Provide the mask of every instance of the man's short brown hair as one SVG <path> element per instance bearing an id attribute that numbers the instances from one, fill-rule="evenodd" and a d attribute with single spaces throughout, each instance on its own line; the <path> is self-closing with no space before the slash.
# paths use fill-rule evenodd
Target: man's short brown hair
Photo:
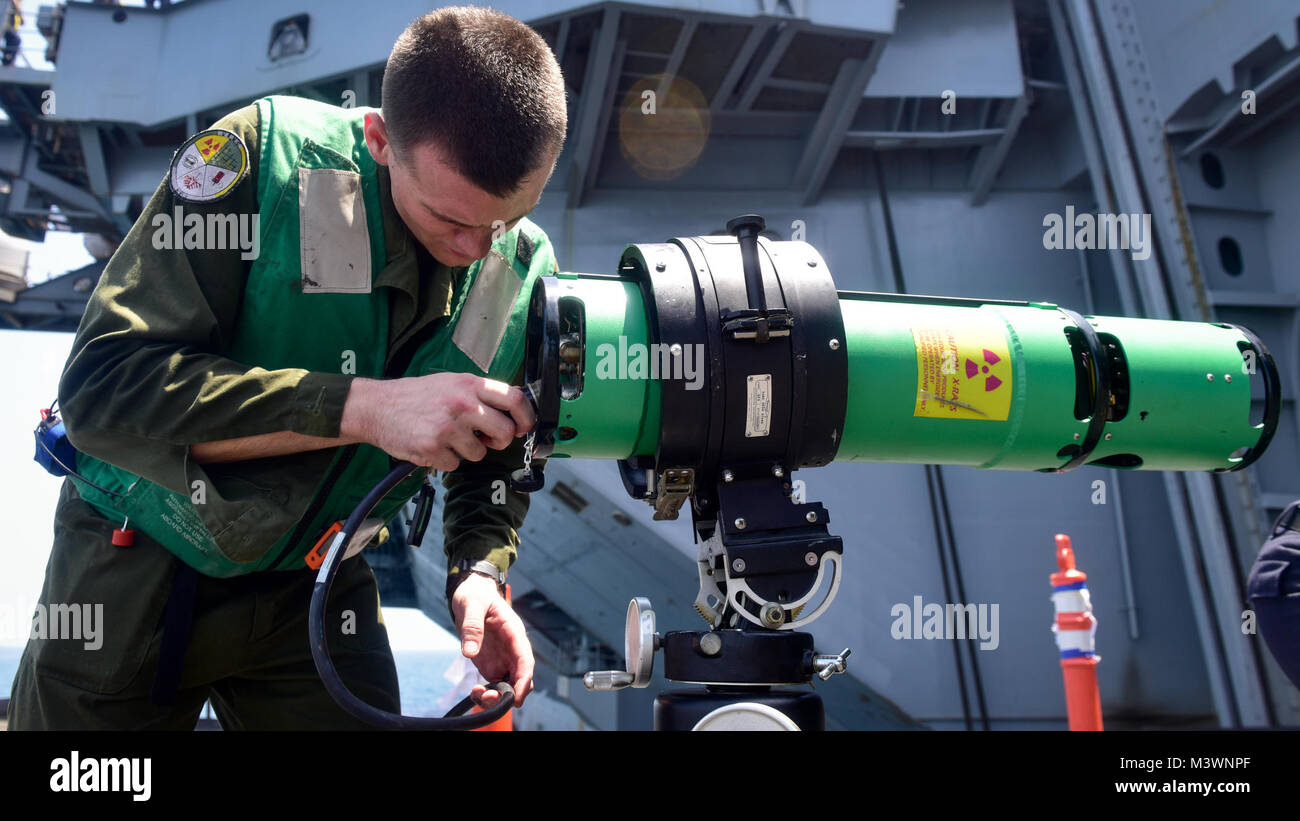
<path id="1" fill-rule="evenodd" d="M 400 162 L 406 160 L 412 147 L 434 142 L 463 176 L 492 196 L 504 197 L 518 190 L 522 178 L 558 153 L 566 134 L 567 116 L 564 82 L 558 65 L 547 43 L 527 25 L 495 9 L 464 6 L 438 9 L 413 21 L 397 39 L 384 71 L 381 103 L 387 134 Z"/>

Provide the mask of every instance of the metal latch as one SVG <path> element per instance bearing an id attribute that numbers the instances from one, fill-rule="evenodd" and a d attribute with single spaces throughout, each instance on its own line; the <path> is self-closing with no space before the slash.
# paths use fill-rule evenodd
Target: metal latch
<path id="1" fill-rule="evenodd" d="M 676 520 L 681 506 L 694 491 L 694 469 L 668 469 L 656 480 L 655 497 L 653 504 L 655 511 L 653 520 Z"/>

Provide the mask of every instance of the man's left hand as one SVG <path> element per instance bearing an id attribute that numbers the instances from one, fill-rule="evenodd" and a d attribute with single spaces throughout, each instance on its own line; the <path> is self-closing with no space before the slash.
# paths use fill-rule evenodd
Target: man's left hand
<path id="1" fill-rule="evenodd" d="M 472 660 L 482 676 L 490 682 L 505 681 L 510 683 L 515 693 L 515 707 L 521 707 L 533 684 L 534 658 L 521 620 L 501 595 L 494 580 L 473 572 L 455 588 L 452 600 L 452 610 L 461 639 L 463 655 Z M 480 684 L 474 687 L 471 695 L 480 706 L 487 708 L 495 705 L 501 694 Z"/>

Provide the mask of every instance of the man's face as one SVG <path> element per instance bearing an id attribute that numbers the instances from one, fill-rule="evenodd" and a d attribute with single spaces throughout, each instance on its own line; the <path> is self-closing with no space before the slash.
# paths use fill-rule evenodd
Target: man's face
<path id="1" fill-rule="evenodd" d="M 494 237 L 510 230 L 537 205 L 555 162 L 554 155 L 523 179 L 518 189 L 505 197 L 496 197 L 482 190 L 460 174 L 445 159 L 436 143 L 428 142 L 410 148 L 399 158 L 388 141 L 381 116 L 374 112 L 366 114 L 365 133 L 368 146 L 375 161 L 389 167 L 394 208 L 413 235 L 437 261 L 452 267 L 467 266 L 486 256 Z"/>

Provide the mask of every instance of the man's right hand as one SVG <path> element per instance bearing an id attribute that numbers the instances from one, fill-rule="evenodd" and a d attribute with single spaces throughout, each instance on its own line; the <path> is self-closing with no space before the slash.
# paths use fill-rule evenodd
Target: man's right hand
<path id="1" fill-rule="evenodd" d="M 342 436 L 370 443 L 394 457 L 445 472 L 455 470 L 462 460 L 479 461 L 486 455 L 488 446 L 498 451 L 507 448 L 515 437 L 525 436 L 535 423 L 534 413 L 522 390 L 497 381 L 462 373 L 441 373 L 424 376 L 384 380 L 354 378 L 345 405 L 340 432 Z"/>

